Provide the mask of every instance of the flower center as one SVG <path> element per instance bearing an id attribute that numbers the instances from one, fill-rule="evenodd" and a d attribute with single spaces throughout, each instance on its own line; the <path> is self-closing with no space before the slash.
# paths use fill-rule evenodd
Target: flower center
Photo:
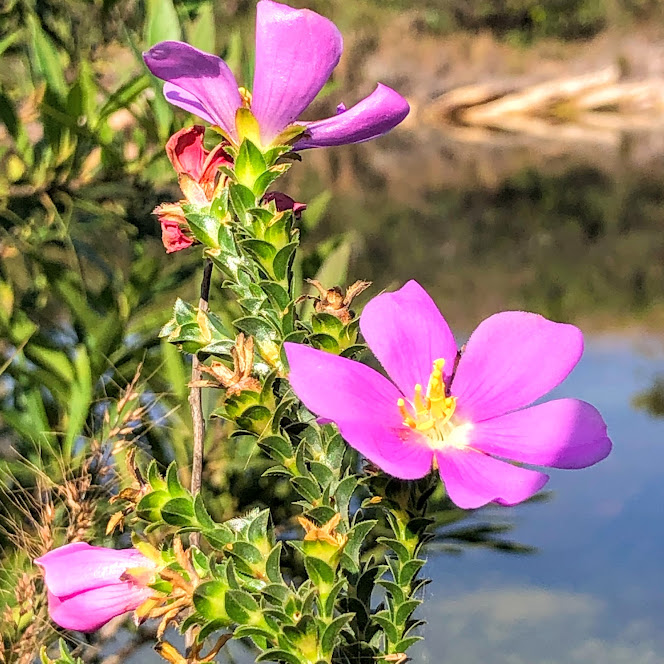
<path id="1" fill-rule="evenodd" d="M 413 399 L 407 403 L 405 399 L 400 398 L 397 403 L 405 425 L 414 430 L 421 432 L 428 438 L 429 446 L 434 449 L 440 449 L 451 446 L 460 448 L 466 446 L 466 434 L 468 425 L 461 425 L 454 423 L 452 419 L 456 409 L 456 397 L 447 396 L 446 388 L 443 376 L 444 359 L 440 358 L 434 361 L 427 388 L 425 393 L 421 384 L 415 384 Z"/>

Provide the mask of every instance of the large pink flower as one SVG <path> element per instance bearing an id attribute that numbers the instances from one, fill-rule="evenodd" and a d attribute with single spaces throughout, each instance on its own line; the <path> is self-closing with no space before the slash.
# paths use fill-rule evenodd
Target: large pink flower
<path id="1" fill-rule="evenodd" d="M 295 144 L 295 149 L 332 146 L 366 141 L 385 134 L 406 118 L 409 108 L 407 101 L 389 87 L 379 84 L 374 92 L 354 106 L 330 118 L 313 122 L 297 122 L 298 118 L 320 92 L 338 63 L 343 49 L 342 36 L 332 22 L 310 10 L 297 10 L 271 0 L 260 0 L 257 5 L 255 69 L 252 94 L 241 94 L 233 74 L 222 59 L 181 42 L 169 41 L 158 43 L 143 55 L 146 65 L 154 75 L 165 81 L 164 94 L 168 101 L 221 128 L 234 143 L 241 140 L 236 124 L 236 114 L 240 108 L 249 108 L 259 124 L 261 144 L 268 146 L 288 127 L 294 123 L 306 127 L 306 133 Z"/>
<path id="2" fill-rule="evenodd" d="M 359 323 L 364 338 L 392 380 L 360 363 L 294 343 L 285 343 L 293 390 L 309 409 L 322 418 L 335 422 L 348 443 L 387 473 L 401 479 L 420 479 L 437 466 L 450 498 L 461 508 L 476 508 L 491 502 L 512 506 L 529 498 L 542 488 L 549 478 L 545 473 L 508 463 L 503 458 L 530 465 L 572 469 L 588 467 L 606 457 L 612 448 L 603 419 L 593 405 L 574 399 L 561 399 L 529 406 L 563 381 L 582 356 L 583 335 L 575 326 L 552 322 L 537 314 L 513 311 L 495 314 L 481 323 L 468 340 L 460 359 L 452 332 L 430 296 L 413 280 L 397 292 L 381 294 L 367 303 Z"/>
<path id="3" fill-rule="evenodd" d="M 155 564 L 135 549 L 116 550 L 77 542 L 55 549 L 34 561 L 43 568 L 48 593 L 49 613 L 53 621 L 65 629 L 86 632 L 96 630 L 114 617 L 133 610 L 150 597 L 153 591 L 137 577 L 126 578 L 125 572 L 131 568 L 144 569 L 148 577 Z"/>

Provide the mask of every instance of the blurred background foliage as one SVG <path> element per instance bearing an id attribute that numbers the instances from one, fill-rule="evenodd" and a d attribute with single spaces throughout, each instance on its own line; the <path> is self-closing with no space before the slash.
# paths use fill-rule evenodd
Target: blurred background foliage
<path id="1" fill-rule="evenodd" d="M 17 558 L 17 548 L 38 524 L 46 496 L 57 493 L 65 512 L 68 504 L 56 487 L 84 485 L 103 514 L 109 496 L 128 481 L 121 458 L 133 444 L 164 465 L 175 458 L 183 469 L 188 468 L 191 440 L 187 393 L 187 359 L 156 337 L 177 295 L 195 301 L 200 257 L 196 250 L 165 256 L 152 210 L 158 203 L 178 198 L 177 185 L 162 146 L 188 119 L 170 106 L 140 60 L 141 51 L 162 39 L 181 39 L 225 57 L 242 82 L 250 80 L 254 0 L 3 0 L 0 8 L 0 300 L 0 543 L 4 565 L 0 585 L 12 592 L 20 571 L 29 569 L 34 546 Z M 316 276 L 328 286 L 362 277 L 376 280 L 378 290 L 413 276 L 439 288 L 438 296 L 466 328 L 501 305 L 529 307 L 558 318 L 613 321 L 617 312 L 637 316 L 660 312 L 664 258 L 660 229 L 664 198 L 655 173 L 606 172 L 602 166 L 584 164 L 562 173 L 524 167 L 495 178 L 491 186 L 478 186 L 477 172 L 460 184 L 441 171 L 436 185 L 410 187 L 409 178 L 439 169 L 425 162 L 426 151 L 406 134 L 395 134 L 374 145 L 304 156 L 311 164 L 287 179 L 290 194 L 310 204 L 302 223 L 306 250 L 298 267 L 302 276 Z M 350 91 L 359 77 L 354 68 L 368 51 L 381 26 L 408 12 L 410 30 L 438 35 L 484 31 L 521 47 L 539 39 L 582 40 L 606 30 L 661 17 L 664 3 L 657 0 L 499 0 L 324 0 L 292 2 L 329 15 L 343 30 L 353 62 L 341 68 L 328 90 Z M 208 431 L 205 487 L 215 518 L 227 518 L 256 505 L 270 505 L 277 523 L 287 523 L 292 514 L 288 486 L 261 476 L 268 463 L 242 439 L 228 443 L 223 425 L 216 423 Z M 438 496 L 439 548 L 452 551 L 470 543 L 514 552 L 525 548 L 508 540 L 504 523 L 458 523 L 467 517 Z M 650 396 L 641 396 L 639 405 L 662 414 L 660 382 Z M 434 160 L 446 159 L 458 174 L 449 145 L 435 143 Z M 211 307 L 224 315 L 224 292 L 215 288 Z M 67 524 L 56 527 L 55 543 L 69 536 Z M 212 411 L 218 395 L 206 390 L 206 409 Z M 104 541 L 90 523 L 83 537 Z M 17 495 L 28 509 L 16 521 Z M 92 472 L 104 458 L 108 473 Z M 393 159 L 409 152 L 419 160 Z"/>

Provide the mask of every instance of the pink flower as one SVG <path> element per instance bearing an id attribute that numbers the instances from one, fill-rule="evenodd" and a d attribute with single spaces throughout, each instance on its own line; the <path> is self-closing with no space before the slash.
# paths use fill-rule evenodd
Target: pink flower
<path id="1" fill-rule="evenodd" d="M 361 333 L 391 379 L 360 363 L 294 343 L 284 344 L 290 367 L 290 382 L 297 396 L 319 417 L 335 422 L 348 443 L 387 473 L 400 479 L 420 479 L 437 466 L 450 498 L 461 508 L 476 508 L 491 502 L 512 506 L 529 498 L 542 488 L 549 478 L 545 473 L 507 463 L 504 458 L 531 465 L 573 469 L 591 466 L 610 454 L 611 445 L 602 416 L 592 405 L 575 399 L 561 399 L 529 406 L 564 380 L 584 352 L 582 333 L 575 326 L 552 322 L 537 314 L 513 311 L 495 314 L 482 322 L 469 339 L 457 364 L 457 347 L 450 328 L 428 294 L 413 280 L 396 292 L 379 295 L 367 304 L 360 318 Z"/>
<path id="2" fill-rule="evenodd" d="M 343 49 L 342 36 L 332 22 L 310 10 L 297 10 L 271 0 L 261 0 L 257 5 L 256 28 L 255 69 L 252 94 L 239 89 L 233 73 L 222 59 L 181 42 L 169 41 L 158 43 L 143 55 L 146 65 L 155 76 L 165 81 L 164 94 L 169 102 L 194 114 L 222 130 L 235 144 L 242 140 L 236 121 L 240 109 L 250 109 L 257 122 L 263 147 L 277 141 L 280 134 L 295 123 L 306 128 L 306 132 L 294 145 L 295 149 L 332 146 L 366 141 L 387 133 L 404 119 L 410 110 L 406 100 L 389 87 L 379 84 L 374 92 L 351 108 L 326 119 L 313 122 L 296 121 L 320 92 L 338 63 Z"/>
<path id="3" fill-rule="evenodd" d="M 165 203 L 156 207 L 153 212 L 159 219 L 162 230 L 162 241 L 168 254 L 184 249 L 194 244 L 194 238 L 190 235 L 188 226 L 182 206 L 182 201 L 202 207 L 208 205 L 213 200 L 221 178 L 219 167 L 225 165 L 232 166 L 232 160 L 224 149 L 226 145 L 222 142 L 210 151 L 204 148 L 203 141 L 205 128 L 199 124 L 177 131 L 167 142 L 166 151 L 169 159 L 178 175 L 178 181 L 185 199 L 177 203 Z"/>
<path id="4" fill-rule="evenodd" d="M 69 544 L 53 550 L 34 561 L 43 568 L 48 594 L 49 613 L 53 621 L 63 628 L 85 632 L 96 630 L 114 617 L 133 610 L 150 597 L 153 592 L 146 584 L 154 571 L 155 564 L 135 549 L 115 550 L 79 542 Z M 126 574 L 127 570 L 141 571 L 142 575 Z"/>

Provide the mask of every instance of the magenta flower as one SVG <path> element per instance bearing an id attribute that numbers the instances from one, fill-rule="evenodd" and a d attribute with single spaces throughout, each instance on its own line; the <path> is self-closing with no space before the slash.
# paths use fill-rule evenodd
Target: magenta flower
<path id="1" fill-rule="evenodd" d="M 230 69 L 222 59 L 181 42 L 169 41 L 158 43 L 143 55 L 146 65 L 154 75 L 165 81 L 164 94 L 168 101 L 219 127 L 235 144 L 243 140 L 236 124 L 238 109 L 248 108 L 257 120 L 260 131 L 260 142 L 266 147 L 278 141 L 279 135 L 294 123 L 319 93 L 339 61 L 343 47 L 342 36 L 332 22 L 310 10 L 299 10 L 268 0 L 260 0 L 257 5 L 255 70 L 252 94 L 240 89 Z M 325 120 L 296 123 L 306 128 L 306 132 L 294 145 L 295 149 L 333 146 L 366 141 L 387 133 L 405 118 L 409 110 L 408 103 L 398 93 L 380 83 L 374 92 L 351 108 Z"/>
<path id="2" fill-rule="evenodd" d="M 592 405 L 575 399 L 559 399 L 533 406 L 529 405 L 563 381 L 583 355 L 583 335 L 575 326 L 552 322 L 537 314 L 513 311 L 498 313 L 482 322 L 469 338 L 457 366 L 457 347 L 452 332 L 430 297 L 417 282 L 410 281 L 398 291 L 379 295 L 367 304 L 360 318 L 361 333 L 391 379 L 360 363 L 295 343 L 284 343 L 290 367 L 290 382 L 296 394 L 313 413 L 336 424 L 346 441 L 389 475 L 406 480 L 421 478 L 437 466 L 450 498 L 461 508 L 476 508 L 491 502 L 512 506 L 529 498 L 542 488 L 549 478 L 541 472 L 507 463 L 503 458 L 531 465 L 573 469 L 591 466 L 610 454 L 611 445 L 603 418 Z"/>
<path id="3" fill-rule="evenodd" d="M 59 547 L 34 561 L 44 569 L 45 582 L 48 592 L 49 613 L 53 621 L 63 628 L 85 632 L 96 630 L 114 617 L 135 609 L 154 593 L 147 585 L 152 580 L 155 564 L 135 549 L 115 550 L 78 542 Z"/>

